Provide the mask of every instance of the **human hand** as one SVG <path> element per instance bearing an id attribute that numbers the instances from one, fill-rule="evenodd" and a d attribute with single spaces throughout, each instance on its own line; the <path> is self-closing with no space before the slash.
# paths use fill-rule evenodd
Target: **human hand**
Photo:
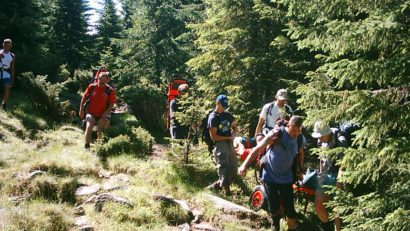
<path id="1" fill-rule="evenodd" d="M 242 176 L 242 177 L 246 175 L 247 169 L 243 164 L 239 167 L 238 171 L 238 175 Z"/>

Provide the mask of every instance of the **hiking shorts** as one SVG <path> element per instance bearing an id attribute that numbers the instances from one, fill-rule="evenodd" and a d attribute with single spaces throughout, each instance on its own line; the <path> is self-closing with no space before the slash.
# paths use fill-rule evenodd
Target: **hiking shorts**
<path id="1" fill-rule="evenodd" d="M 329 190 L 326 186 L 336 186 L 338 174 L 338 172 L 328 172 L 326 173 L 321 173 L 318 177 L 317 182 L 316 193 L 322 194 Z"/>
<path id="2" fill-rule="evenodd" d="M 2 79 L 2 83 L 4 87 L 5 88 L 9 88 L 11 85 L 11 79 L 9 78 L 4 78 Z"/>
<path id="3" fill-rule="evenodd" d="M 285 215 L 289 218 L 296 218 L 296 212 L 294 206 L 294 195 L 292 185 L 291 183 L 287 184 L 282 184 L 270 183 L 264 182 L 264 186 L 266 191 L 269 207 L 269 211 L 270 211 L 272 216 L 275 216 L 280 215 L 280 204 L 282 200 L 283 202 Z"/>
<path id="4" fill-rule="evenodd" d="M 217 141 L 219 142 L 215 142 L 215 146 L 213 150 L 213 152 L 217 166 L 217 171 L 219 178 L 219 179 L 221 186 L 227 186 L 231 184 L 232 184 L 233 180 L 237 173 L 237 159 L 232 143 L 229 141 Z"/>
<path id="5" fill-rule="evenodd" d="M 171 126 L 170 131 L 171 131 L 171 135 L 172 139 L 187 139 L 188 137 L 189 127 L 187 126 Z"/>
<path id="6" fill-rule="evenodd" d="M 88 113 L 86 115 L 86 121 L 91 123 L 95 123 L 99 121 L 101 118 L 101 117 L 94 116 Z M 109 120 L 111 116 L 110 114 L 108 115 L 107 116 L 107 120 Z"/>

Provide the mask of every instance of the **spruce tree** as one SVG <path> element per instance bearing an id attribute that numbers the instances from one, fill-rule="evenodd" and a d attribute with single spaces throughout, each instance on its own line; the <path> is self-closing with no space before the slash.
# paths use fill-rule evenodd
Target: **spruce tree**
<path id="1" fill-rule="evenodd" d="M 119 17 L 116 13 L 115 3 L 111 0 L 104 0 L 104 7 L 99 20 L 97 28 L 98 34 L 97 36 L 99 44 L 98 47 L 99 53 L 107 49 L 111 50 L 114 54 L 118 53 L 116 46 L 113 45 L 112 42 L 113 39 L 118 39 L 122 30 Z"/>
<path id="2" fill-rule="evenodd" d="M 306 112 L 308 125 L 317 120 L 324 120 L 330 122 L 350 121 L 359 125 L 361 129 L 357 131 L 353 146 L 344 151 L 344 158 L 338 163 L 346 170 L 342 180 L 346 186 L 345 190 L 338 191 L 334 201 L 335 211 L 344 219 L 344 230 L 410 230 L 410 147 L 409 143 L 410 131 L 410 88 L 409 61 L 410 1 L 347 1 L 343 0 L 333 1 L 301 1 L 288 0 L 284 1 L 289 8 L 288 15 L 291 17 L 289 35 L 296 40 L 299 47 L 315 52 L 319 67 L 307 75 L 308 83 L 300 86 L 298 90 L 301 106 Z"/>
<path id="3" fill-rule="evenodd" d="M 254 130 L 260 109 L 263 104 L 273 101 L 276 91 L 281 88 L 285 88 L 289 86 L 285 80 L 291 80 L 302 81 L 305 72 L 311 64 L 303 61 L 311 58 L 304 52 L 297 52 L 297 48 L 286 36 L 286 12 L 283 5 L 270 3 L 266 1 L 256 0 L 241 0 L 237 1 L 227 0 L 208 0 L 204 22 L 192 26 L 197 35 L 196 43 L 201 53 L 187 63 L 198 77 L 197 85 L 201 89 L 212 103 L 218 94 L 226 93 L 231 100 L 231 111 L 238 115 L 241 127 L 248 128 L 251 136 Z"/>
<path id="4" fill-rule="evenodd" d="M 85 0 L 57 0 L 56 4 L 55 21 L 53 25 L 53 31 L 55 34 L 55 43 L 56 51 L 60 54 L 62 62 L 68 64 L 71 71 L 81 66 L 89 66 L 84 63 L 84 59 L 87 52 L 86 43 L 88 40 L 87 29 L 88 25 L 86 12 L 88 8 L 85 4 Z"/>

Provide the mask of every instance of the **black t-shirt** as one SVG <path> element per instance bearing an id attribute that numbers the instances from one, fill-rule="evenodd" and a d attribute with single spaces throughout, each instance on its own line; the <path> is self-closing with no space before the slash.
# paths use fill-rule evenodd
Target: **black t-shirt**
<path id="1" fill-rule="evenodd" d="M 209 116 L 207 129 L 215 127 L 217 128 L 217 135 L 226 137 L 230 137 L 232 135 L 231 130 L 231 125 L 232 123 L 235 119 L 232 114 L 226 111 L 224 111 L 221 113 L 219 113 L 215 111 L 213 111 Z"/>

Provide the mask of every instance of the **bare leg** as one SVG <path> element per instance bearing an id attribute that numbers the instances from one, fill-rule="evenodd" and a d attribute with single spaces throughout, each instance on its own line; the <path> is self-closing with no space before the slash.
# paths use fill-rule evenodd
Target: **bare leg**
<path id="1" fill-rule="evenodd" d="M 4 89 L 3 104 L 6 104 L 9 98 L 10 94 L 10 87 L 5 87 Z"/>
<path id="2" fill-rule="evenodd" d="M 91 137 L 94 125 L 94 121 L 87 121 L 87 123 L 85 133 L 85 142 L 86 144 L 90 144 L 91 140 Z"/>
<path id="3" fill-rule="evenodd" d="M 295 218 L 291 218 L 287 217 L 287 221 L 288 229 L 291 230 L 295 230 L 296 228 L 296 220 Z"/>
<path id="4" fill-rule="evenodd" d="M 329 201 L 330 197 L 328 194 L 319 193 L 317 192 L 315 196 L 315 206 L 316 212 L 319 218 L 322 223 L 325 223 L 329 221 L 329 217 L 327 209 L 325 205 L 323 204 Z"/>

